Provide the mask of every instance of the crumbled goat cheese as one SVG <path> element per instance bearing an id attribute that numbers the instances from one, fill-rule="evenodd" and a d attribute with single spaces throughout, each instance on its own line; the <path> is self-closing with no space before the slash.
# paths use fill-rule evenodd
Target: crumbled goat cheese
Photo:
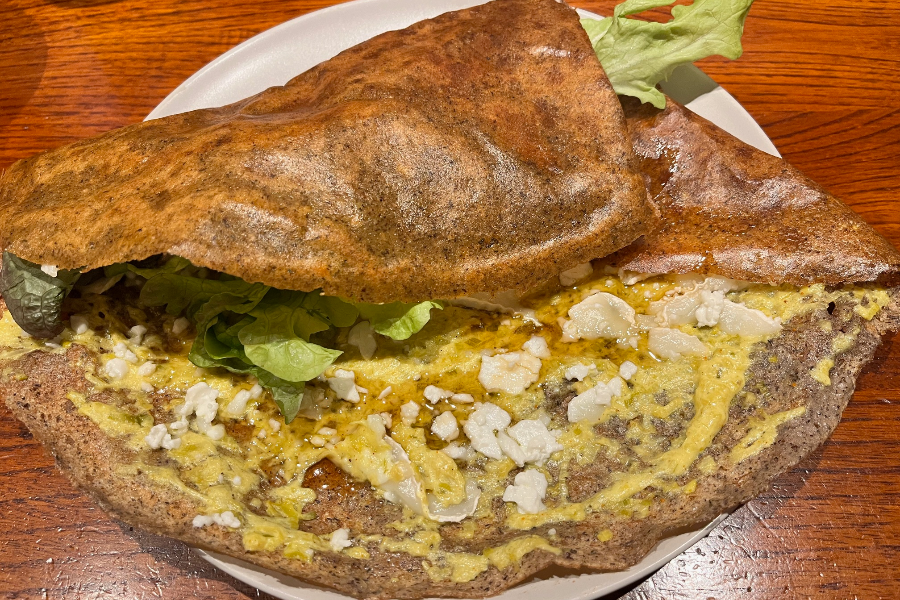
<path id="1" fill-rule="evenodd" d="M 355 383 L 355 372 L 341 369 L 337 369 L 334 373 L 334 377 L 327 378 L 328 386 L 335 392 L 339 399 L 345 400 L 354 403 L 359 402 L 360 398 L 359 392 Z"/>
<path id="2" fill-rule="evenodd" d="M 511 352 L 492 356 L 483 356 L 478 379 L 487 391 L 492 392 L 501 391 L 512 394 L 517 394 L 521 393 L 538 379 L 541 367 L 541 360 L 526 352 Z"/>
<path id="3" fill-rule="evenodd" d="M 548 485 L 545 475 L 539 471 L 530 469 L 516 475 L 513 485 L 507 486 L 503 496 L 503 501 L 516 503 L 518 512 L 522 514 L 537 514 L 546 508 L 543 503 Z"/>
<path id="4" fill-rule="evenodd" d="M 173 435 L 183 435 L 189 429 L 189 424 L 186 418 L 181 418 L 176 421 L 169 424 L 169 429 Z"/>
<path id="5" fill-rule="evenodd" d="M 648 349 L 657 356 L 664 359 L 676 360 L 685 355 L 704 355 L 708 350 L 707 346 L 696 337 L 676 329 L 662 328 L 653 328 L 649 330 L 648 343 Z"/>
<path id="6" fill-rule="evenodd" d="M 419 404 L 413 401 L 410 401 L 400 407 L 400 413 L 403 423 L 407 425 L 412 425 L 418 417 L 420 410 Z"/>
<path id="7" fill-rule="evenodd" d="M 309 438 L 310 443 L 315 447 L 322 447 L 326 444 L 326 440 L 320 436 L 315 435 Z"/>
<path id="8" fill-rule="evenodd" d="M 618 269 L 618 276 L 624 285 L 632 285 L 655 276 L 658 274 L 652 273 L 642 273 L 624 270 L 625 269 Z"/>
<path id="9" fill-rule="evenodd" d="M 621 377 L 615 376 L 606 384 L 612 396 L 621 396 L 624 388 L 624 381 Z"/>
<path id="10" fill-rule="evenodd" d="M 391 428 L 393 424 L 393 418 L 391 413 L 387 412 L 383 412 L 379 414 L 382 418 L 387 429 Z"/>
<path id="11" fill-rule="evenodd" d="M 384 421 L 380 414 L 371 414 L 367 416 L 367 424 L 376 434 L 379 438 L 383 438 L 386 434 L 386 430 Z M 319 433 L 322 433 L 320 429 Z"/>
<path id="12" fill-rule="evenodd" d="M 599 338 L 612 339 L 625 338 L 635 323 L 635 311 L 628 303 L 614 295 L 604 292 L 599 292 L 587 297 L 581 302 L 571 307 L 567 313 L 571 320 L 564 322 L 562 341 L 571 342 L 581 339 L 595 340 Z"/>
<path id="13" fill-rule="evenodd" d="M 453 392 L 431 385 L 427 385 L 423 393 L 425 398 L 433 405 L 443 399 L 450 398 L 453 394 Z"/>
<path id="14" fill-rule="evenodd" d="M 243 389 L 238 391 L 226 407 L 225 412 L 231 415 L 241 415 L 245 411 L 247 403 L 251 398 L 251 392 Z"/>
<path id="15" fill-rule="evenodd" d="M 113 351 L 116 357 L 124 360 L 131 363 L 136 364 L 138 360 L 137 356 L 128 348 L 124 342 L 119 342 L 114 346 Z"/>
<path id="16" fill-rule="evenodd" d="M 637 365 L 630 361 L 624 361 L 619 368 L 619 376 L 626 381 L 630 381 L 633 376 L 637 373 L 638 369 Z"/>
<path id="17" fill-rule="evenodd" d="M 146 393 L 151 393 L 155 391 L 155 389 L 153 385 L 147 382 L 142 382 L 140 385 L 141 390 Z"/>
<path id="18" fill-rule="evenodd" d="M 591 365 L 577 364 L 566 369 L 564 375 L 565 379 L 570 381 L 574 380 L 581 381 L 592 372 L 596 372 L 597 370 L 596 366 L 592 364 Z"/>
<path id="19" fill-rule="evenodd" d="M 195 516 L 192 522 L 193 527 L 200 528 L 214 524 L 231 528 L 239 528 L 241 524 L 240 520 L 234 515 L 232 511 L 225 511 L 221 513 L 215 513 L 208 515 L 199 515 Z"/>
<path id="20" fill-rule="evenodd" d="M 250 390 L 250 399 L 259 399 L 264 389 L 258 384 L 254 384 Z"/>
<path id="21" fill-rule="evenodd" d="M 234 476 L 231 482 L 233 486 L 240 486 L 242 482 L 242 480 L 240 476 Z"/>
<path id="22" fill-rule="evenodd" d="M 216 400 L 219 394 L 218 390 L 211 388 L 206 382 L 200 382 L 189 388 L 185 395 L 185 402 L 174 409 L 175 415 L 185 420 L 194 413 L 195 417 L 194 423 L 198 431 L 207 435 L 212 439 L 219 440 L 225 435 L 224 426 L 220 425 L 212 426 L 212 421 L 216 418 L 219 406 Z"/>
<path id="23" fill-rule="evenodd" d="M 157 368 L 156 364 L 150 361 L 145 361 L 137 370 L 137 374 L 143 377 L 146 377 L 151 375 L 155 372 Z"/>
<path id="24" fill-rule="evenodd" d="M 715 326 L 719 321 L 723 309 L 726 302 L 724 292 L 720 291 L 699 290 L 700 303 L 695 312 L 695 316 L 697 320 L 697 325 L 701 327 L 708 327 Z"/>
<path id="25" fill-rule="evenodd" d="M 528 457 L 525 452 L 517 442 L 504 431 L 499 431 L 496 435 L 496 439 L 499 447 L 503 454 L 510 458 L 518 467 L 524 467 Z"/>
<path id="26" fill-rule="evenodd" d="M 589 263 L 580 264 L 559 274 L 560 283 L 564 286 L 570 286 L 578 281 L 587 277 L 593 273 L 593 266 Z"/>
<path id="27" fill-rule="evenodd" d="M 373 356 L 377 348 L 377 343 L 373 333 L 373 329 L 368 321 L 362 321 L 354 326 L 348 333 L 348 343 L 357 347 L 364 360 L 368 360 Z"/>
<path id="28" fill-rule="evenodd" d="M 598 384 L 573 398 L 569 403 L 567 410 L 567 417 L 569 422 L 577 422 L 587 420 L 596 420 L 601 416 L 606 407 L 611 401 L 611 392 L 606 383 L 598 383 Z"/>
<path id="29" fill-rule="evenodd" d="M 505 291 L 493 296 L 484 292 L 476 293 L 471 296 L 458 298 L 450 300 L 449 303 L 456 306 L 462 306 L 491 312 L 495 312 L 511 314 L 522 317 L 525 320 L 540 325 L 534 310 L 523 307 L 514 291 Z"/>
<path id="30" fill-rule="evenodd" d="M 51 277 L 57 277 L 58 273 L 58 267 L 54 265 L 41 265 L 40 270 Z"/>
<path id="31" fill-rule="evenodd" d="M 274 431 L 272 432 L 277 432 L 280 430 L 281 426 L 281 422 L 275 419 L 269 419 L 268 421 L 270 428 Z"/>
<path id="32" fill-rule="evenodd" d="M 545 338 L 541 336 L 532 336 L 528 341 L 523 344 L 522 349 L 524 350 L 533 356 L 541 359 L 550 358 L 551 354 L 548 344 Z"/>
<path id="33" fill-rule="evenodd" d="M 724 332 L 728 334 L 747 336 L 772 335 L 779 332 L 781 328 L 780 320 L 768 317 L 761 311 L 747 307 L 741 304 L 725 300 L 718 326 Z"/>
<path id="34" fill-rule="evenodd" d="M 177 438 L 172 438 L 165 424 L 158 424 L 151 427 L 149 432 L 144 438 L 150 448 L 155 450 L 161 448 L 170 450 L 180 447 L 181 443 L 181 439 Z"/>
<path id="35" fill-rule="evenodd" d="M 461 445 L 457 442 L 452 442 L 441 450 L 447 455 L 456 460 L 461 460 L 468 461 L 474 458 L 474 452 L 470 446 L 465 445 Z"/>
<path id="36" fill-rule="evenodd" d="M 337 529 L 331 534 L 329 544 L 334 552 L 339 552 L 348 547 L 352 546 L 352 543 L 349 539 L 349 529 L 345 528 Z"/>
<path id="37" fill-rule="evenodd" d="M 135 345 L 141 345 L 144 336 L 147 332 L 147 328 L 144 326 L 139 324 L 134 326 L 130 328 L 128 333 L 129 337 L 129 342 Z"/>
<path id="38" fill-rule="evenodd" d="M 563 446 L 557 442 L 556 437 L 550 432 L 542 421 L 529 419 L 520 421 L 507 429 L 507 433 L 515 440 L 525 453 L 525 462 L 534 463 L 541 465 L 555 452 L 562 450 Z"/>
<path id="39" fill-rule="evenodd" d="M 89 330 L 89 326 L 87 317 L 82 315 L 71 315 L 70 320 L 70 325 L 73 330 L 76 334 L 84 334 Z"/>
<path id="40" fill-rule="evenodd" d="M 106 363 L 103 369 L 107 376 L 114 380 L 121 379 L 128 375 L 129 369 L 128 363 L 124 360 L 120 358 L 113 358 Z"/>
<path id="41" fill-rule="evenodd" d="M 381 391 L 377 397 L 378 401 L 379 400 L 383 399 L 393 392 L 392 387 L 392 386 L 389 385 Z"/>
<path id="42" fill-rule="evenodd" d="M 172 329 L 172 334 L 179 335 L 185 331 L 189 327 L 190 323 L 187 319 L 183 317 L 179 317 L 173 322 Z"/>
<path id="43" fill-rule="evenodd" d="M 449 399 L 454 402 L 459 403 L 469 404 L 475 401 L 474 397 L 470 394 L 464 393 L 454 393 Z"/>
<path id="44" fill-rule="evenodd" d="M 494 432 L 503 431 L 510 423 L 511 417 L 505 410 L 491 403 L 475 403 L 475 409 L 470 415 L 464 426 L 464 431 L 468 437 L 473 448 L 484 455 L 499 460 L 503 455 Z"/>
<path id="45" fill-rule="evenodd" d="M 455 416 L 449 411 L 445 411 L 433 420 L 431 430 L 436 436 L 445 441 L 451 441 L 455 439 L 459 436 L 459 427 Z"/>

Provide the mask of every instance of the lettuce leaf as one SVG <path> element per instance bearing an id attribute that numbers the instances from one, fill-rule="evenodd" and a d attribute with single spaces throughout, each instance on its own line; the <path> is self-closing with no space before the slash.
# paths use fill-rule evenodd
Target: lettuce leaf
<path id="1" fill-rule="evenodd" d="M 588 34 L 598 57 L 617 94 L 632 96 L 661 109 L 665 107 L 665 97 L 655 86 L 669 76 L 676 67 L 713 55 L 720 55 L 730 59 L 737 59 L 742 53 L 741 38 L 745 19 L 753 0 L 695 0 L 691 5 L 672 6 L 672 19 L 666 23 L 646 22 L 626 17 L 651 9 L 671 5 L 675 0 L 627 0 L 615 7 L 613 17 L 602 19 L 582 19 L 582 25 Z"/>
<path id="2" fill-rule="evenodd" d="M 380 334 L 398 341 L 404 340 L 421 330 L 430 318 L 430 312 L 432 308 L 443 309 L 443 304 L 436 301 L 427 301 L 415 304 L 410 304 L 397 302 L 385 304 L 355 304 L 362 318 L 369 320 L 373 330 Z"/>
<path id="3" fill-rule="evenodd" d="M 76 270 L 59 270 L 55 277 L 45 273 L 39 265 L 19 258 L 8 252 L 4 252 L 2 258 L 2 270 L 0 270 L 0 292 L 14 320 L 25 332 L 36 337 L 51 338 L 62 332 L 64 328 L 61 318 L 62 303 L 80 276 L 80 272 Z"/>

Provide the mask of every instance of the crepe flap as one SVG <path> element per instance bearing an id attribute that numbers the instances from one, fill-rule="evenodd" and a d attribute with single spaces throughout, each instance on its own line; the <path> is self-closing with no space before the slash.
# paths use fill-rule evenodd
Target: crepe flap
<path id="1" fill-rule="evenodd" d="M 668 98 L 665 111 L 624 99 L 626 117 L 652 198 L 662 213 L 661 226 L 606 261 L 626 270 L 648 273 L 700 272 L 759 282 L 801 284 L 819 282 L 831 285 L 854 282 L 895 280 L 900 268 L 900 255 L 893 246 L 847 206 L 782 159 L 753 148 Z"/>
<path id="2" fill-rule="evenodd" d="M 67 268 L 96 267 L 167 252 L 251 281 L 289 289 L 323 289 L 325 293 L 374 302 L 448 297 L 532 286 L 578 263 L 617 250 L 647 231 L 655 215 L 635 163 L 622 111 L 573 9 L 552 0 L 497 0 L 486 5 L 445 15 L 370 39 L 276 88 L 226 107 L 191 112 L 131 126 L 18 162 L 0 179 L 0 210 L 9 217 L 0 236 L 2 247 L 28 260 Z"/>

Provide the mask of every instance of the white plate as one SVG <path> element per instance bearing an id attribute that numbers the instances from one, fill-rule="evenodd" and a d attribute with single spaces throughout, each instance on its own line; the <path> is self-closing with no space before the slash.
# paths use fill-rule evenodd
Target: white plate
<path id="1" fill-rule="evenodd" d="M 221 106 L 241 99 L 275 85 L 282 85 L 294 76 L 375 35 L 450 11 L 482 4 L 484 0 L 355 0 L 308 14 L 279 25 L 248 40 L 212 61 L 179 86 L 148 115 L 150 119 L 202 108 Z M 511 589 L 497 596 L 497 600 L 587 600 L 614 592 L 652 573 L 704 537 L 723 519 L 724 515 L 702 529 L 663 539 L 638 565 L 620 572 L 558 577 L 547 575 Z M 747 143 L 776 156 L 778 152 L 761 128 L 734 98 L 697 68 L 688 66 L 677 69 L 663 88 L 672 97 Z M 347 600 L 346 596 L 219 554 L 196 550 L 203 558 L 240 580 L 283 600 Z M 579 11 L 584 17 L 598 17 L 586 11 Z"/>

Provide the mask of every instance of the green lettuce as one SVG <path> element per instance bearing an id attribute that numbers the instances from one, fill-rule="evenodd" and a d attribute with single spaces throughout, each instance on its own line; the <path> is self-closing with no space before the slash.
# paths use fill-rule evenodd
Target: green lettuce
<path id="1" fill-rule="evenodd" d="M 632 96 L 661 108 L 665 108 L 665 97 L 655 86 L 669 76 L 676 67 L 713 55 L 720 55 L 730 59 L 737 59 L 743 53 L 740 41 L 745 19 L 753 0 L 696 0 L 691 4 L 671 7 L 672 19 L 666 23 L 647 22 L 627 17 L 647 10 L 673 4 L 674 0 L 627 0 L 615 7 L 613 16 L 605 19 L 582 19 L 582 25 L 588 34 L 598 57 L 613 87 L 618 94 Z"/>
<path id="2" fill-rule="evenodd" d="M 371 320 L 374 331 L 397 340 L 405 340 L 428 322 L 431 308 L 443 308 L 437 301 L 412 304 L 397 303 L 381 305 L 348 302 L 340 298 L 322 295 L 319 291 L 307 292 L 280 290 L 257 283 L 253 284 L 222 274 L 201 278 L 181 267 L 135 270 L 131 271 L 149 278 L 141 290 L 141 301 L 144 305 L 165 307 L 166 312 L 173 315 L 184 314 L 196 328 L 197 335 L 188 357 L 197 366 L 208 368 L 219 367 L 237 373 L 254 375 L 269 391 L 288 423 L 302 407 L 304 383 L 323 373 L 340 355 L 340 351 L 328 348 L 311 341 L 311 337 L 335 327 L 350 327 L 360 317 Z M 106 276 L 116 276 L 114 270 Z"/>

